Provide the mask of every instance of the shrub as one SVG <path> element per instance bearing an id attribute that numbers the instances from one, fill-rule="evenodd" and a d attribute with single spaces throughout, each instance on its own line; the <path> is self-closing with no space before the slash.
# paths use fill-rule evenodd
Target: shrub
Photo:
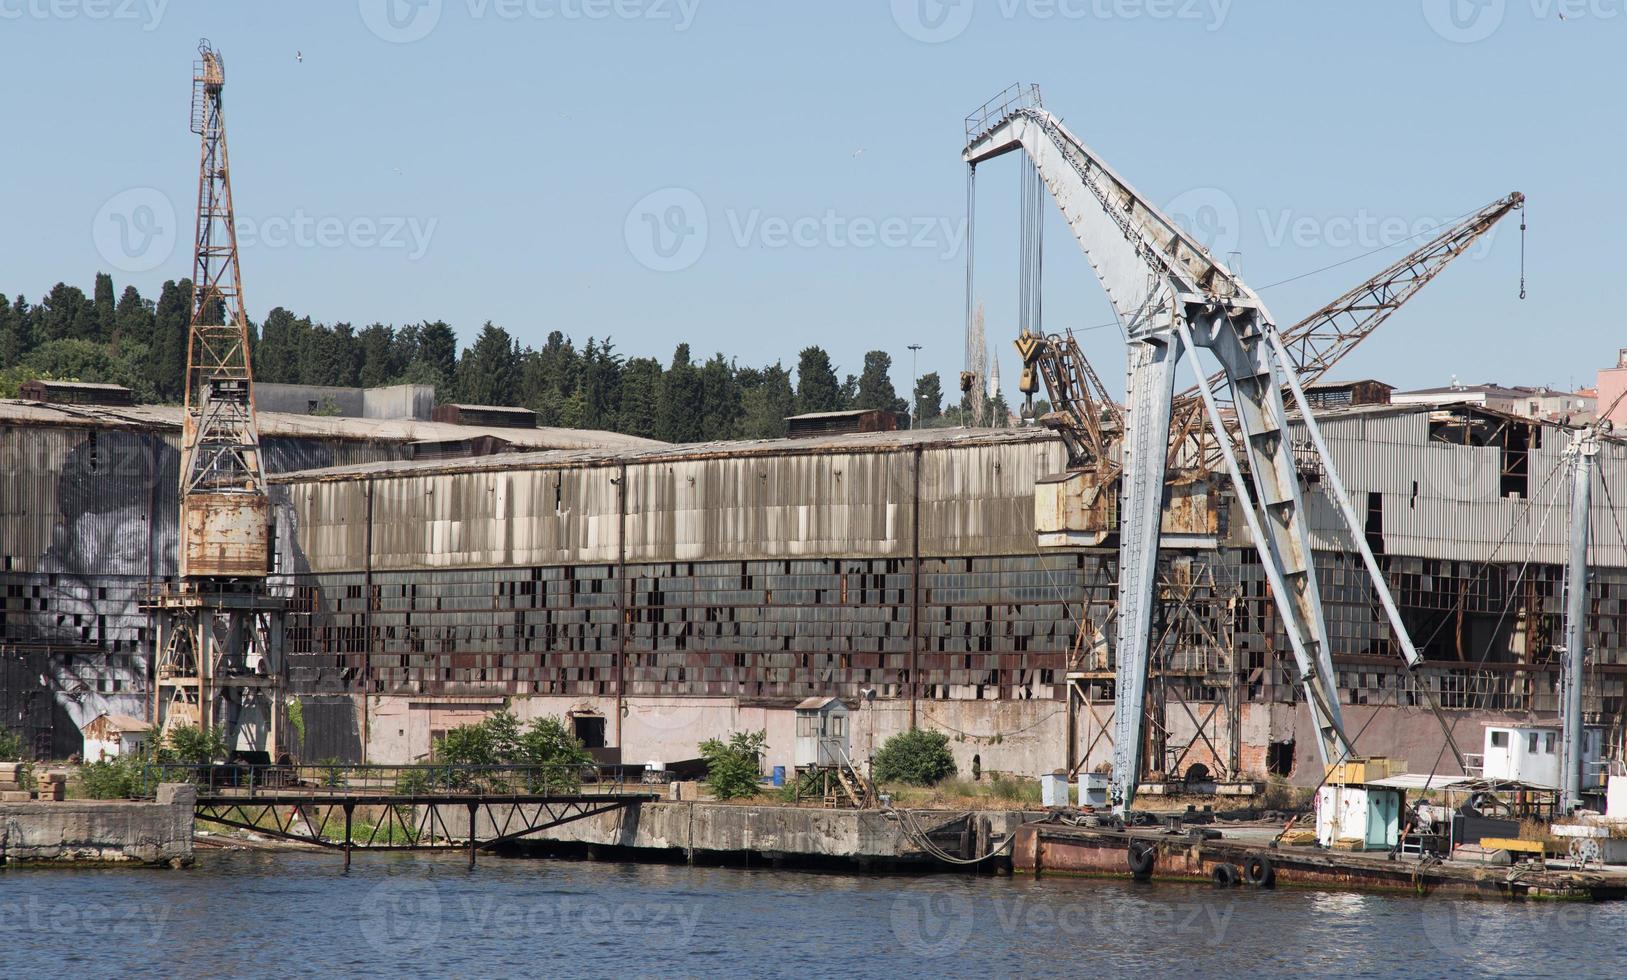
<path id="1" fill-rule="evenodd" d="M 205 730 L 189 725 L 179 725 L 170 729 L 167 740 L 169 749 L 177 763 L 195 765 L 204 765 L 225 759 L 229 751 L 222 733 L 217 727 Z"/>
<path id="2" fill-rule="evenodd" d="M 88 798 L 100 800 L 133 798 L 140 795 L 143 788 L 143 767 L 145 760 L 135 755 L 126 755 L 103 761 L 89 763 L 82 766 L 79 773 L 84 795 Z"/>
<path id="3" fill-rule="evenodd" d="M 578 788 L 581 780 L 580 769 L 593 763 L 591 755 L 560 718 L 536 718 L 523 728 L 514 715 L 506 710 L 494 713 L 478 723 L 459 726 L 448 731 L 436 744 L 435 761 L 446 766 L 488 766 L 509 765 L 530 767 L 525 776 L 526 790 Z M 433 777 L 448 786 L 464 786 L 474 777 L 448 769 L 434 771 Z"/>
<path id="4" fill-rule="evenodd" d="M 707 786 L 716 798 L 724 800 L 757 795 L 760 775 L 759 757 L 766 747 L 766 731 L 732 733 L 726 743 L 717 739 L 710 739 L 698 746 L 700 753 L 708 765 Z"/>
<path id="5" fill-rule="evenodd" d="M 956 774 L 956 766 L 948 746 L 948 738 L 944 733 L 919 729 L 913 729 L 888 738 L 873 758 L 873 774 L 876 781 L 930 786 Z"/>

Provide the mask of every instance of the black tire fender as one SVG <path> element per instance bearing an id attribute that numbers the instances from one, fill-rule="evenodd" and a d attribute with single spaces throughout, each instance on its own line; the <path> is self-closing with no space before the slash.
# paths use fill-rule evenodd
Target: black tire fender
<path id="1" fill-rule="evenodd" d="M 1232 887 L 1238 885 L 1241 881 L 1239 870 L 1236 866 L 1229 863 L 1218 863 L 1211 870 L 1211 881 L 1215 887 Z"/>
<path id="2" fill-rule="evenodd" d="M 1127 851 L 1127 861 L 1132 874 L 1139 879 L 1144 879 L 1150 877 L 1156 861 L 1156 847 L 1150 843 L 1140 842 L 1132 842 Z"/>
<path id="3" fill-rule="evenodd" d="M 1243 865 L 1243 877 L 1251 885 L 1268 889 L 1274 887 L 1275 879 L 1275 870 L 1270 860 L 1262 855 L 1255 855 L 1248 858 Z"/>

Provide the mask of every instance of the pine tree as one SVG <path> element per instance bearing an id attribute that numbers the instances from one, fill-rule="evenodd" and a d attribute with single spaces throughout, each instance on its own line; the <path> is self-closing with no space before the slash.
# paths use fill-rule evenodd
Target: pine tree
<path id="1" fill-rule="evenodd" d="M 416 329 L 417 341 L 414 362 L 422 366 L 415 373 L 419 383 L 429 383 L 436 386 L 439 401 L 455 401 L 453 389 L 457 365 L 457 343 L 456 336 L 451 327 L 443 321 L 421 323 Z"/>
<path id="2" fill-rule="evenodd" d="M 150 351 L 150 374 L 156 396 L 167 401 L 180 401 L 186 384 L 187 347 L 191 316 L 193 286 L 189 278 L 178 281 L 165 281 L 155 308 L 155 320 Z"/>
<path id="3" fill-rule="evenodd" d="M 43 331 L 42 342 L 75 339 L 97 340 L 98 336 L 95 307 L 79 288 L 59 282 L 50 290 L 40 307 L 40 323 Z"/>
<path id="4" fill-rule="evenodd" d="M 619 413 L 615 429 L 626 434 L 649 438 L 657 437 L 657 415 L 662 379 L 661 363 L 652 358 L 632 358 L 624 364 L 621 376 Z"/>
<path id="5" fill-rule="evenodd" d="M 700 409 L 702 438 L 706 440 L 722 440 L 735 438 L 737 426 L 742 415 L 741 392 L 734 376 L 734 367 L 718 352 L 699 371 L 701 392 Z"/>
<path id="6" fill-rule="evenodd" d="M 897 394 L 890 376 L 892 360 L 886 352 L 877 350 L 865 353 L 863 370 L 858 382 L 857 391 L 852 407 L 864 409 L 878 409 L 901 414 L 907 413 L 910 409 Z"/>
<path id="7" fill-rule="evenodd" d="M 150 349 L 154 322 L 153 305 L 142 298 L 135 285 L 127 285 L 123 291 L 115 309 L 110 339 L 112 344 L 121 349 L 128 343 L 138 343 L 145 349 Z"/>
<path id="8" fill-rule="evenodd" d="M 703 437 L 702 406 L 701 402 L 702 386 L 699 370 L 691 363 L 689 345 L 678 344 L 671 365 L 663 377 L 658 399 L 656 418 L 657 439 L 677 443 L 702 441 Z"/>
<path id="9" fill-rule="evenodd" d="M 737 433 L 740 438 L 757 439 L 780 438 L 786 435 L 786 418 L 795 413 L 795 395 L 792 389 L 789 372 L 777 362 L 772 366 L 759 370 L 741 371 L 739 376 L 742 390 L 742 414 Z"/>
<path id="10" fill-rule="evenodd" d="M 360 354 L 359 384 L 364 387 L 375 387 L 391 384 L 404 368 L 405 364 L 396 362 L 395 332 L 391 327 L 375 322 L 362 329 L 357 337 Z"/>
<path id="11" fill-rule="evenodd" d="M 911 407 L 918 415 L 917 425 L 925 425 L 942 418 L 942 404 L 943 396 L 940 377 L 937 372 L 930 372 L 918 378 L 914 392 L 914 401 Z"/>
<path id="12" fill-rule="evenodd" d="M 517 346 L 506 330 L 487 321 L 473 345 L 465 350 L 457 366 L 456 392 L 460 401 L 473 404 L 498 405 L 513 402 L 518 380 L 519 354 Z"/>
<path id="13" fill-rule="evenodd" d="M 95 339 L 105 343 L 113 341 L 115 332 L 115 305 L 113 280 L 109 274 L 98 272 L 95 278 L 93 292 L 93 312 L 97 331 Z"/>
<path id="14" fill-rule="evenodd" d="M 819 346 L 810 346 L 800 351 L 797 371 L 796 406 L 798 413 L 836 411 L 844 406 L 839 383 L 828 354 Z"/>
<path id="15" fill-rule="evenodd" d="M 5 295 L 0 292 L 0 370 L 16 365 L 22 358 L 21 340 L 12 309 Z"/>

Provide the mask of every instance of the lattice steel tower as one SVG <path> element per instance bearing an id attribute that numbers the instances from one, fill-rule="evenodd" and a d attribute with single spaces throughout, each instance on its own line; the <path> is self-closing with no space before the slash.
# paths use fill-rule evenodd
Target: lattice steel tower
<path id="1" fill-rule="evenodd" d="M 229 747 L 276 752 L 281 698 L 283 601 L 266 593 L 265 580 L 270 568 L 270 513 L 254 407 L 248 324 L 243 301 L 223 107 L 224 61 L 205 39 L 192 73 L 191 130 L 201 138 L 191 315 L 184 399 L 179 540 L 180 584 L 153 597 L 150 606 L 157 620 L 158 660 L 155 681 L 155 725 L 186 724 L 221 729 Z"/>

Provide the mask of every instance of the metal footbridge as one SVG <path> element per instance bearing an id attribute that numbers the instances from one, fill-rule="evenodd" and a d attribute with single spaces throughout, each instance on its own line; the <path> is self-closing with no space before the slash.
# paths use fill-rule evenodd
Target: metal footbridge
<path id="1" fill-rule="evenodd" d="M 348 867 L 351 851 L 466 850 L 472 867 L 478 852 L 558 826 L 660 799 L 659 786 L 643 782 L 643 767 L 460 766 L 431 764 L 390 766 L 333 764 L 313 766 L 219 764 L 148 766 L 142 782 L 153 791 L 161 783 L 189 783 L 197 789 L 196 818 L 282 840 L 342 851 Z"/>

